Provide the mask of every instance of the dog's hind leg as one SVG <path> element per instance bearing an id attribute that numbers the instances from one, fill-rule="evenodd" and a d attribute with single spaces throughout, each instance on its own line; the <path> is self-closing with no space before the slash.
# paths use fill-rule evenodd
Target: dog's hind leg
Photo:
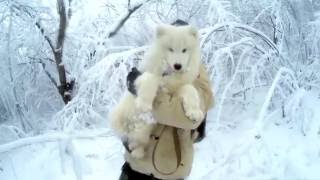
<path id="1" fill-rule="evenodd" d="M 142 122 L 137 125 L 135 130 L 134 131 L 130 133 L 129 147 L 132 152 L 131 153 L 133 157 L 137 158 L 141 158 L 144 156 L 145 150 L 146 145 L 148 144 L 150 140 L 150 136 L 154 126 L 153 124 L 149 124 Z"/>
<path id="2" fill-rule="evenodd" d="M 110 112 L 109 117 L 111 123 L 110 124 L 113 129 L 121 135 L 126 135 L 129 131 L 130 120 L 129 119 L 133 112 L 134 111 L 132 107 L 134 106 L 134 98 L 131 94 L 127 93 L 120 101 L 118 105 Z"/>

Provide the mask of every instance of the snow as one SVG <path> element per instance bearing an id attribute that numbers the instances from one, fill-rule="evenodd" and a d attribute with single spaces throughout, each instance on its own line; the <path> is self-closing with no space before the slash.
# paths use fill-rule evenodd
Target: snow
<path id="1" fill-rule="evenodd" d="M 279 114 L 276 114 L 269 119 L 273 119 L 263 130 L 261 138 L 248 141 L 254 137 L 251 131 L 254 127 L 255 120 L 243 118 L 240 114 L 241 121 L 239 128 L 209 132 L 210 134 L 207 138 L 196 147 L 197 150 L 195 159 L 194 168 L 189 179 L 320 179 L 320 174 L 319 170 L 320 166 L 320 153 L 319 149 L 320 145 L 319 134 L 313 134 L 305 137 L 298 128 L 292 128 L 278 125 L 273 122 L 281 118 Z M 318 113 L 310 120 L 315 121 L 319 120 L 319 112 L 316 107 L 320 105 L 320 100 L 316 98 L 315 94 L 308 94 L 305 102 L 305 106 L 309 107 L 313 106 L 311 112 Z M 215 126 L 211 122 L 210 127 Z M 308 99 L 315 99 L 309 102 Z"/>
<path id="2" fill-rule="evenodd" d="M 123 161 L 121 156 L 122 146 L 116 138 L 112 137 L 110 138 L 98 138 L 93 141 L 91 140 L 77 140 L 73 141 L 74 149 L 77 149 L 78 156 L 76 161 L 74 161 L 72 156 L 67 152 L 63 152 L 65 160 L 61 161 L 61 152 L 59 152 L 58 143 L 49 143 L 37 145 L 15 150 L 14 152 L 10 153 L 1 154 L 0 166 L 3 170 L 0 174 L 0 179 L 4 179 L 8 180 L 12 179 L 35 180 L 41 180 L 45 179 L 52 180 L 66 180 L 81 179 L 85 180 L 96 179 L 117 179 L 117 177 L 120 172 L 120 168 L 114 168 L 116 167 L 120 167 Z M 75 168 L 80 172 L 77 177 Z"/>
<path id="3" fill-rule="evenodd" d="M 207 137 L 201 142 L 195 145 L 195 157 L 192 171 L 190 175 L 187 179 L 191 180 L 214 179 L 320 179 L 320 145 L 319 132 L 310 133 L 305 135 L 301 132 L 299 127 L 292 127 L 289 125 L 280 125 L 275 122 L 282 121 L 281 113 L 273 113 L 262 130 L 260 139 L 254 138 L 252 131 L 255 127 L 256 119 L 249 118 L 259 116 L 254 108 L 242 113 L 235 112 L 234 116 L 226 115 L 228 118 L 221 122 L 221 126 L 217 129 L 214 121 L 217 111 L 216 107 L 209 112 L 208 117 Z M 121 167 L 124 161 L 123 158 L 124 149 L 118 138 L 114 136 L 99 136 L 98 129 L 89 131 L 83 134 L 91 134 L 90 138 L 78 138 L 80 135 L 74 135 L 69 141 L 66 134 L 63 138 L 51 138 L 51 141 L 43 141 L 26 146 L 19 147 L 13 150 L 0 153 L 0 179 L 6 179 L 41 180 L 45 179 L 52 180 L 74 180 L 106 179 L 115 180 L 119 177 Z M 305 92 L 301 106 L 310 113 L 309 121 L 319 123 L 320 115 L 319 109 L 320 105 L 319 92 Z M 234 121 L 235 115 L 239 120 L 237 127 L 234 127 L 227 123 Z M 68 144 L 59 148 L 62 143 Z M 78 175 L 74 172 L 78 171 Z"/>

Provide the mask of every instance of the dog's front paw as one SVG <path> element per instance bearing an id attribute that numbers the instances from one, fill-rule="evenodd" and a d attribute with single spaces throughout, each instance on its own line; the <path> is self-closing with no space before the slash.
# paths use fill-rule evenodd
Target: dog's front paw
<path id="1" fill-rule="evenodd" d="M 185 108 L 185 113 L 188 118 L 196 122 L 200 121 L 204 119 L 204 113 L 199 109 L 190 109 L 186 110 Z"/>
<path id="2" fill-rule="evenodd" d="M 187 84 L 187 85 L 182 86 L 179 92 L 181 97 L 182 97 L 182 103 L 185 113 L 185 114 L 190 120 L 198 122 L 199 121 L 203 120 L 204 116 L 204 114 L 201 110 L 200 107 L 200 100 L 199 95 L 196 89 L 191 85 Z"/>
<path id="3" fill-rule="evenodd" d="M 136 148 L 132 150 L 131 155 L 133 158 L 140 159 L 144 157 L 144 148 L 142 147 L 136 147 Z"/>
<path id="4" fill-rule="evenodd" d="M 147 102 L 141 98 L 137 97 L 135 101 L 136 107 L 138 112 L 147 112 L 152 110 L 152 103 Z"/>
<path id="5" fill-rule="evenodd" d="M 185 113 L 186 116 L 193 121 L 197 121 L 195 122 L 201 121 L 204 117 L 204 113 L 200 110 L 199 105 L 195 102 L 197 101 L 191 101 L 190 99 L 184 98 L 183 101 L 183 105 Z"/>

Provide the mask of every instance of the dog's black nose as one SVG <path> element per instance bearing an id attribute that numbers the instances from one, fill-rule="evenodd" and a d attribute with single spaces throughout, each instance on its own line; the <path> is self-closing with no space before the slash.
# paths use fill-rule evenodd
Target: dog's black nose
<path id="1" fill-rule="evenodd" d="M 182 67 L 182 65 L 180 64 L 174 64 L 174 69 L 176 70 L 180 70 Z"/>

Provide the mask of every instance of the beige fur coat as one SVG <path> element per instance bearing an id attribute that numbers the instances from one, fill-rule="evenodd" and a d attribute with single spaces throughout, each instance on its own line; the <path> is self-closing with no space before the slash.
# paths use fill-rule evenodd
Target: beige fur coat
<path id="1" fill-rule="evenodd" d="M 182 106 L 182 99 L 177 95 L 175 94 L 159 93 L 153 103 L 153 115 L 158 123 L 153 130 L 150 137 L 150 140 L 146 147 L 145 156 L 141 159 L 134 158 L 126 151 L 125 158 L 126 160 L 134 170 L 142 173 L 152 175 L 157 178 L 162 179 L 179 179 L 187 177 L 191 170 L 193 158 L 193 138 L 190 131 L 197 128 L 201 123 L 201 121 L 196 122 L 191 120 L 186 117 Z M 197 90 L 200 96 L 201 106 L 201 110 L 206 113 L 213 104 L 213 95 L 207 73 L 204 67 L 202 65 L 198 78 L 192 83 Z"/>

